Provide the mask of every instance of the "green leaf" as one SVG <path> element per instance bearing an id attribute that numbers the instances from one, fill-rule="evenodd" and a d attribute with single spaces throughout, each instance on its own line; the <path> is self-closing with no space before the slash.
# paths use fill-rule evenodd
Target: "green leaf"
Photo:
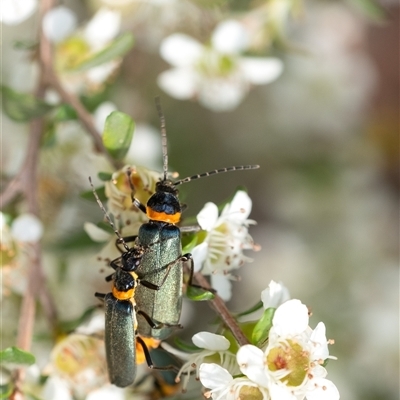
<path id="1" fill-rule="evenodd" d="M 203 301 L 212 300 L 215 296 L 213 292 L 209 291 L 208 290 L 193 286 L 188 286 L 187 288 L 186 295 L 190 300 L 197 301 Z"/>
<path id="2" fill-rule="evenodd" d="M 201 351 L 202 349 L 196 346 L 192 343 L 188 343 L 185 341 L 177 337 L 174 340 L 174 345 L 180 350 L 190 353 L 195 353 Z"/>
<path id="3" fill-rule="evenodd" d="M 122 160 L 128 152 L 133 137 L 133 133 L 135 125 L 134 122 L 129 115 L 118 111 L 114 111 L 107 117 L 102 137 L 104 146 L 113 158 L 117 160 Z"/>
<path id="4" fill-rule="evenodd" d="M 269 308 L 265 310 L 261 318 L 257 323 L 255 327 L 252 334 L 251 343 L 259 347 L 260 347 L 266 342 L 268 338 L 269 332 L 272 326 L 272 321 L 276 308 Z"/>
<path id="5" fill-rule="evenodd" d="M 111 44 L 101 51 L 93 55 L 93 56 L 77 65 L 72 68 L 71 71 L 84 71 L 92 68 L 107 62 L 115 59 L 124 55 L 133 47 L 134 41 L 133 35 L 128 32 L 123 34 L 114 40 Z"/>
<path id="6" fill-rule="evenodd" d="M 98 178 L 103 181 L 106 182 L 106 181 L 110 181 L 112 178 L 112 173 L 103 172 L 99 172 L 98 174 Z"/>
<path id="7" fill-rule="evenodd" d="M 35 363 L 35 358 L 32 354 L 22 350 L 16 347 L 9 347 L 0 352 L 0 364 L 14 364 L 31 365 Z"/>
<path id="8" fill-rule="evenodd" d="M 262 301 L 260 301 L 253 306 L 247 310 L 242 312 L 235 315 L 236 317 L 240 317 L 248 315 L 254 313 L 256 311 L 257 311 L 263 307 L 263 305 Z"/>
<path id="9" fill-rule="evenodd" d="M 9 399 L 13 391 L 13 387 L 10 383 L 8 384 L 0 385 L 0 399 Z"/>
<path id="10" fill-rule="evenodd" d="M 67 321 L 63 321 L 59 322 L 58 327 L 57 326 L 59 333 L 69 333 L 73 331 L 90 317 L 98 307 L 96 306 L 92 306 L 87 309 L 77 318 L 73 320 Z"/>
<path id="11" fill-rule="evenodd" d="M 62 104 L 56 108 L 54 113 L 53 115 L 53 119 L 57 122 L 61 122 L 78 119 L 77 118 L 77 114 L 75 110 L 71 105 L 67 104 Z"/>
<path id="12" fill-rule="evenodd" d="M 36 40 L 32 40 L 26 39 L 28 40 L 15 40 L 13 43 L 13 48 L 17 50 L 31 50 L 35 49 L 38 45 L 38 43 Z"/>
<path id="13" fill-rule="evenodd" d="M 82 192 L 80 195 L 81 198 L 91 201 L 96 202 L 96 199 L 94 195 L 92 190 L 87 190 L 89 191 Z M 105 186 L 97 188 L 96 189 L 97 194 L 102 202 L 103 202 L 107 201 L 107 197 L 105 194 Z"/>
<path id="14" fill-rule="evenodd" d="M 376 21 L 384 21 L 386 16 L 386 14 L 384 8 L 377 2 L 379 1 L 371 0 L 350 0 L 351 3 L 362 12 L 369 18 Z"/>
<path id="15" fill-rule="evenodd" d="M 49 105 L 42 100 L 37 98 L 29 93 L 23 93 L 17 92 L 6 86 L 1 86 L 3 108 L 8 117 L 13 120 L 19 122 L 26 122 L 34 118 L 41 117 L 51 110 L 54 106 Z"/>

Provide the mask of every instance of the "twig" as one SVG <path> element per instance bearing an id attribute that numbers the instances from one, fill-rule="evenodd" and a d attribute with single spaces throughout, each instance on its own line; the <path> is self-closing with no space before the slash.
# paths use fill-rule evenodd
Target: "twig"
<path id="1" fill-rule="evenodd" d="M 35 317 L 35 300 L 39 294 L 48 318 L 53 326 L 56 319 L 56 309 L 51 297 L 47 289 L 41 263 L 41 248 L 40 243 L 34 243 L 29 249 L 29 261 L 28 286 L 22 302 L 21 311 L 18 325 L 17 342 L 17 346 L 27 351 L 30 350 Z M 11 195 L 6 191 L 2 201 L 6 200 L 9 201 L 18 193 L 22 193 L 27 201 L 28 211 L 37 216 L 39 211 L 37 191 L 37 169 L 39 154 L 40 142 L 44 129 L 44 123 L 43 118 L 33 119 L 30 125 L 30 132 L 27 153 L 24 164 L 16 178 L 9 184 Z M 51 61 L 51 45 L 41 31 L 41 37 L 39 49 L 40 59 L 40 79 L 35 95 L 43 99 L 46 88 L 45 78 L 47 71 L 47 66 Z M 19 395 L 23 399 L 23 394 L 19 391 L 20 384 L 24 377 L 24 370 L 20 369 L 16 371 L 15 380 L 15 390 L 14 395 Z M 40 12 L 41 18 L 52 6 L 52 0 L 42 0 Z"/>
<path id="2" fill-rule="evenodd" d="M 226 306 L 223 300 L 216 294 L 213 300 L 208 302 L 210 305 L 220 316 L 225 325 L 229 328 L 240 346 L 244 345 L 249 344 L 249 342 L 241 330 L 236 321 L 232 316 Z M 211 287 L 209 283 L 201 273 L 198 272 L 193 275 L 198 284 L 206 289 L 210 289 Z"/>
<path id="3" fill-rule="evenodd" d="M 50 64 L 47 77 L 48 83 L 57 91 L 64 102 L 71 105 L 77 113 L 79 119 L 82 124 L 86 129 L 93 139 L 96 151 L 104 154 L 112 165 L 117 169 L 121 168 L 123 165 L 118 161 L 112 158 L 105 148 L 102 141 L 101 136 L 94 125 L 92 116 L 85 108 L 81 102 L 78 97 L 64 89 L 55 72 Z"/>

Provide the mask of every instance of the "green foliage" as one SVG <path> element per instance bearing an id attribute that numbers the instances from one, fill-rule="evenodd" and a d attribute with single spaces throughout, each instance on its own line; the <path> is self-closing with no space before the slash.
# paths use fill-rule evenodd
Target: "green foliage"
<path id="1" fill-rule="evenodd" d="M 369 18 L 376 21 L 382 21 L 384 20 L 386 16 L 385 12 L 383 8 L 377 1 L 373 0 L 350 0 L 350 1 L 354 6 L 360 10 Z"/>
<path id="2" fill-rule="evenodd" d="M 201 351 L 202 349 L 196 346 L 192 343 L 188 343 L 184 341 L 178 337 L 177 336 L 174 340 L 174 344 L 178 349 L 188 353 L 195 353 Z"/>
<path id="3" fill-rule="evenodd" d="M 54 110 L 53 118 L 55 122 L 61 122 L 78 119 L 77 118 L 77 114 L 75 110 L 71 105 L 67 104 L 63 104 L 59 106 Z"/>
<path id="4" fill-rule="evenodd" d="M 258 347 L 262 347 L 262 345 L 266 342 L 268 338 L 269 332 L 272 326 L 272 321 L 276 308 L 269 308 L 265 310 L 261 318 L 257 323 L 253 330 L 252 335 L 251 342 Z"/>
<path id="5" fill-rule="evenodd" d="M 260 301 L 256 303 L 256 304 L 245 311 L 242 312 L 238 314 L 236 314 L 236 317 L 239 317 L 248 315 L 253 313 L 257 311 L 263 307 L 263 305 L 262 301 Z"/>
<path id="6" fill-rule="evenodd" d="M 93 201 L 91 202 L 96 202 L 96 198 L 95 198 L 92 190 L 87 190 L 89 191 L 82 192 L 80 195 L 80 197 L 86 200 Z M 96 188 L 96 191 L 98 196 L 102 202 L 103 202 L 107 201 L 107 197 L 105 193 L 105 188 L 103 185 L 102 187 Z"/>
<path id="7" fill-rule="evenodd" d="M 15 91 L 8 87 L 3 85 L 1 88 L 3 109 L 9 118 L 18 122 L 27 122 L 34 118 L 41 117 L 50 111 L 54 106 L 49 105 L 42 100 L 37 98 L 33 95 L 28 93 L 23 93 Z"/>
<path id="8" fill-rule="evenodd" d="M 103 172 L 99 172 L 98 174 L 98 178 L 103 181 L 106 182 L 106 181 L 110 181 L 112 178 L 112 174 L 110 173 Z"/>
<path id="9" fill-rule="evenodd" d="M 190 300 L 197 301 L 204 301 L 211 300 L 216 296 L 212 292 L 205 289 L 200 288 L 192 286 L 189 285 L 187 288 L 186 295 Z"/>
<path id="10" fill-rule="evenodd" d="M 111 61 L 124 55 L 133 47 L 134 41 L 133 35 L 130 33 L 124 33 L 114 40 L 111 44 L 101 51 L 95 54 L 90 58 L 85 60 L 72 68 L 71 71 L 82 72 L 107 62 Z"/>
<path id="11" fill-rule="evenodd" d="M 0 364 L 14 364 L 27 365 L 31 365 L 35 363 L 35 358 L 32 354 L 13 346 L 5 349 L 0 352 Z"/>
<path id="12" fill-rule="evenodd" d="M 129 115 L 118 111 L 114 111 L 107 117 L 102 137 L 104 146 L 113 158 L 117 160 L 122 160 L 128 152 L 133 137 L 133 133 L 135 126 L 134 122 Z"/>
<path id="13" fill-rule="evenodd" d="M 69 333 L 73 331 L 79 326 L 92 316 L 94 312 L 97 308 L 96 306 L 92 306 L 87 309 L 77 318 L 73 320 L 67 321 L 63 321 L 59 322 L 58 327 L 59 334 L 60 333 Z"/>
<path id="14" fill-rule="evenodd" d="M 0 399 L 10 399 L 10 397 L 13 391 L 13 388 L 11 384 L 3 384 L 5 385 L 0 385 Z"/>

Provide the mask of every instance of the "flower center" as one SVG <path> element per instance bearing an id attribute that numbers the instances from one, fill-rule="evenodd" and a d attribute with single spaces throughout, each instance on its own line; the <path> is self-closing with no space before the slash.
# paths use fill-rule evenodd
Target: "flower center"
<path id="1" fill-rule="evenodd" d="M 240 400 L 262 400 L 264 397 L 258 387 L 246 386 L 242 386 L 240 390 L 239 395 Z"/>
<path id="2" fill-rule="evenodd" d="M 271 349 L 267 356 L 267 364 L 270 371 L 287 370 L 291 372 L 280 380 L 286 382 L 288 386 L 299 386 L 304 380 L 306 376 L 310 361 L 309 358 L 309 353 L 303 349 L 301 345 L 291 340 L 288 340 L 280 344 L 280 346 Z"/>

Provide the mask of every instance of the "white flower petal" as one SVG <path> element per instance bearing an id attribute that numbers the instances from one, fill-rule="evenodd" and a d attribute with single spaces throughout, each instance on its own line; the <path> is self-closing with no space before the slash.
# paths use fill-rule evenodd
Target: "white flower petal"
<path id="1" fill-rule="evenodd" d="M 200 104 L 207 108 L 217 112 L 230 111 L 236 108 L 241 102 L 248 91 L 248 82 L 241 76 L 237 76 L 231 79 L 225 78 L 212 78 L 206 79 L 204 78 L 198 88 L 198 99 Z"/>
<path id="2" fill-rule="evenodd" d="M 44 15 L 42 24 L 43 31 L 49 40 L 55 43 L 60 42 L 65 39 L 73 33 L 77 26 L 77 18 L 74 12 L 70 9 L 66 7 L 61 5 L 62 6 L 55 7 L 49 11 Z"/>
<path id="3" fill-rule="evenodd" d="M 111 113 L 112 112 L 117 110 L 117 108 L 115 104 L 111 102 L 107 101 L 102 103 L 96 108 L 96 109 L 94 113 L 94 122 L 97 130 L 101 135 L 103 131 L 106 119 Z"/>
<path id="4" fill-rule="evenodd" d="M 231 220 L 236 221 L 241 225 L 245 219 L 246 220 L 250 213 L 252 208 L 252 201 L 246 192 L 238 190 L 235 195 L 231 202 L 226 206 L 221 214 L 223 216 L 228 214 Z"/>
<path id="5" fill-rule="evenodd" d="M 273 329 L 276 334 L 280 336 L 294 336 L 303 332 L 307 329 L 309 320 L 307 307 L 298 300 L 294 299 L 286 302 L 279 306 L 276 311 L 273 318 Z"/>
<path id="6" fill-rule="evenodd" d="M 46 381 L 41 397 L 44 400 L 55 400 L 53 399 L 62 400 L 73 400 L 73 398 L 68 385 L 67 381 L 56 376 L 50 376 Z"/>
<path id="7" fill-rule="evenodd" d="M 326 331 L 325 324 L 321 321 L 313 331 L 311 335 L 310 340 L 314 347 L 312 353 L 312 358 L 315 360 L 321 360 L 319 359 L 325 360 L 329 355 L 328 342 L 326 336 Z"/>
<path id="8" fill-rule="evenodd" d="M 88 400 L 124 400 L 126 397 L 126 391 L 113 385 L 108 385 L 110 386 L 104 386 L 98 389 L 91 392 L 87 395 L 85 399 Z"/>
<path id="9" fill-rule="evenodd" d="M 104 82 L 112 73 L 117 67 L 120 64 L 116 61 L 111 61 L 97 66 L 90 69 L 86 72 L 86 76 L 89 81 L 95 84 L 100 84 Z"/>
<path id="10" fill-rule="evenodd" d="M 227 20 L 217 25 L 213 33 L 211 41 L 214 48 L 219 51 L 223 53 L 233 54 L 238 53 L 246 49 L 248 45 L 249 39 L 248 32 L 244 29 L 243 25 L 238 22 L 234 20 Z"/>
<path id="11" fill-rule="evenodd" d="M 199 245 L 194 247 L 191 253 L 193 258 L 194 266 L 194 272 L 197 272 L 201 270 L 203 266 L 203 264 L 207 257 L 208 253 L 208 244 L 207 242 L 203 242 Z"/>
<path id="12" fill-rule="evenodd" d="M 158 76 L 157 81 L 160 88 L 170 95 L 170 96 L 180 100 L 186 100 L 191 98 L 195 95 L 196 91 L 197 84 L 196 73 L 192 69 L 184 68 L 175 68 L 163 72 Z"/>
<path id="13" fill-rule="evenodd" d="M 282 61 L 276 58 L 258 58 L 244 57 L 239 62 L 244 75 L 248 81 L 254 84 L 266 84 L 271 82 L 277 79 L 281 74 L 283 69 L 283 65 Z"/>
<path id="14" fill-rule="evenodd" d="M 118 34 L 120 30 L 121 20 L 121 15 L 120 13 L 107 8 L 100 8 L 88 23 L 85 28 L 84 32 L 84 36 L 93 49 L 99 49 L 104 46 L 110 41 Z"/>
<path id="15" fill-rule="evenodd" d="M 227 386 L 232 382 L 233 378 L 229 372 L 225 369 L 218 365 L 213 363 L 207 364 L 209 363 L 204 363 L 200 365 L 199 372 L 199 377 L 202 385 L 209 389 L 218 389 L 223 388 Z"/>
<path id="16" fill-rule="evenodd" d="M 221 351 L 228 350 L 230 346 L 230 342 L 223 336 L 208 332 L 203 331 L 196 334 L 192 337 L 192 341 L 197 347 L 202 348 L 208 350 L 217 351 Z"/>
<path id="17" fill-rule="evenodd" d="M 306 396 L 307 400 L 340 400 L 340 395 L 338 390 L 334 383 L 329 380 L 325 379 L 312 379 L 312 386 L 307 392 Z"/>
<path id="18" fill-rule="evenodd" d="M 288 290 L 282 283 L 278 283 L 272 280 L 269 285 L 266 289 L 261 292 L 261 301 L 262 299 L 264 309 L 271 308 L 276 308 L 282 304 L 286 301 L 290 299 L 290 295 Z"/>
<path id="19" fill-rule="evenodd" d="M 37 0 L 2 0 L 0 11 L 1 15 L 0 16 L 1 22 L 10 25 L 15 25 L 21 23 L 32 15 L 36 9 L 38 4 Z"/>
<path id="20" fill-rule="evenodd" d="M 105 242 L 109 240 L 110 238 L 110 234 L 97 226 L 94 224 L 90 222 L 85 222 L 84 225 L 84 229 L 85 231 L 92 240 L 96 242 Z"/>
<path id="21" fill-rule="evenodd" d="M 200 226 L 203 230 L 210 231 L 213 229 L 218 219 L 218 208 L 214 203 L 210 202 L 207 202 L 197 216 L 197 220 Z"/>
<path id="22" fill-rule="evenodd" d="M 264 359 L 264 355 L 263 351 L 255 346 L 251 345 L 246 345 L 241 347 L 238 351 L 237 356 L 237 361 L 239 365 L 240 369 L 249 379 L 263 387 L 267 387 L 269 380 L 265 372 Z"/>
<path id="23" fill-rule="evenodd" d="M 269 388 L 271 400 L 296 400 L 297 398 L 295 395 L 291 394 L 291 390 L 290 387 L 284 386 L 283 385 L 271 384 Z"/>
<path id="24" fill-rule="evenodd" d="M 26 213 L 19 216 L 13 221 L 11 228 L 11 234 L 15 240 L 22 242 L 36 242 L 40 240 L 42 236 L 43 232 L 43 224 L 35 215 Z"/>
<path id="25" fill-rule="evenodd" d="M 203 51 L 203 45 L 191 37 L 184 34 L 176 33 L 165 38 L 162 42 L 160 48 L 160 54 L 163 59 L 173 66 L 178 67 L 183 67 L 190 66 L 196 63 Z"/>
<path id="26" fill-rule="evenodd" d="M 216 290 L 218 295 L 225 301 L 229 301 L 231 299 L 232 295 L 232 285 L 228 277 L 222 274 L 212 274 L 210 275 L 211 281 L 211 286 Z"/>

